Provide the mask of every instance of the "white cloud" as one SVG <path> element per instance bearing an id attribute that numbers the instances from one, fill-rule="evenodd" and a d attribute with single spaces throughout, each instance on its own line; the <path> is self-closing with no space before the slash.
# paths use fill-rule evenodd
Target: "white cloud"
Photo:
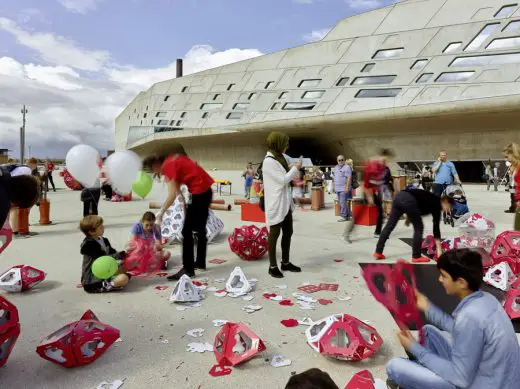
<path id="1" fill-rule="evenodd" d="M 18 153 L 19 127 L 21 123 L 20 106 L 25 103 L 28 107 L 26 144 L 31 146 L 33 154 L 40 157 L 50 156 L 63 157 L 68 149 L 76 143 L 87 143 L 101 150 L 113 148 L 114 120 L 121 111 L 139 92 L 146 89 L 156 82 L 172 78 L 175 74 L 175 62 L 157 69 L 146 69 L 114 64 L 109 61 L 109 54 L 99 57 L 98 51 L 91 51 L 80 48 L 75 43 L 49 33 L 30 34 L 10 20 L 0 18 L 0 28 L 11 30 L 19 43 L 39 53 L 45 64 L 22 63 L 13 57 L 0 57 L 0 84 L 2 88 L 0 95 L 0 144 Z M 185 74 L 220 66 L 260 55 L 260 51 L 253 49 L 229 49 L 218 52 L 210 46 L 195 46 L 184 55 Z M 35 37 L 45 36 L 48 44 L 28 44 Z M 63 61 L 56 55 L 52 51 L 61 52 Z"/>
<path id="2" fill-rule="evenodd" d="M 302 38 L 304 41 L 311 42 L 322 40 L 330 31 L 332 29 L 328 28 L 322 28 L 324 29 L 320 29 L 314 30 L 309 33 L 303 35 Z"/>
<path id="3" fill-rule="evenodd" d="M 58 0 L 60 4 L 70 11 L 77 13 L 85 14 L 96 9 L 99 3 L 100 3 L 104 0 Z"/>
<path id="4" fill-rule="evenodd" d="M 23 29 L 16 23 L 9 19 L 0 17 L 0 28 L 10 33 L 17 39 L 18 43 L 31 49 L 39 53 L 43 61 L 53 64 L 68 66 L 87 71 L 97 71 L 101 70 L 104 64 L 111 58 L 107 51 L 91 51 L 77 46 L 76 43 L 63 37 L 54 35 L 50 33 L 32 33 Z"/>

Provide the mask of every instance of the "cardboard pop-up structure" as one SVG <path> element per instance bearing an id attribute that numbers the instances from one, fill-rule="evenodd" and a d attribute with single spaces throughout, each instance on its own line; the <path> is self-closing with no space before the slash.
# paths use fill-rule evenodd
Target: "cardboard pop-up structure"
<path id="1" fill-rule="evenodd" d="M 510 320 L 520 319 L 520 278 L 518 278 L 511 286 L 508 292 L 504 301 L 504 309 L 508 315 L 512 319 Z"/>
<path id="2" fill-rule="evenodd" d="M 61 172 L 64 174 L 59 173 L 61 174 L 64 180 L 65 185 L 70 189 L 75 190 L 73 191 L 81 190 L 82 188 L 81 184 L 73 178 L 71 174 L 69 173 L 67 169 L 65 169 Z"/>
<path id="3" fill-rule="evenodd" d="M 306 331 L 307 342 L 314 350 L 323 355 L 341 360 L 350 361 L 359 361 L 372 357 L 382 344 L 382 339 L 376 329 L 356 318 L 346 314 L 339 314 L 327 317 L 312 324 Z"/>
<path id="4" fill-rule="evenodd" d="M 0 276 L 0 289 L 9 292 L 21 292 L 29 289 L 44 281 L 46 276 L 45 272 L 30 266 L 22 265 L 18 265 L 12 267 L 1 275 Z"/>
<path id="5" fill-rule="evenodd" d="M 520 231 L 505 231 L 497 236 L 490 253 L 491 258 L 494 265 L 503 262 L 507 262 L 515 275 L 520 274 Z"/>
<path id="6" fill-rule="evenodd" d="M 20 328 L 18 312 L 17 308 L 5 298 L 0 297 L 0 367 L 6 364 L 10 354 L 12 351 L 20 333 Z"/>
<path id="7" fill-rule="evenodd" d="M 492 221 L 477 213 L 472 214 L 468 213 L 460 218 L 459 235 L 456 239 L 455 244 L 455 248 L 480 248 L 484 249 L 488 252 L 490 252 L 495 238 L 495 225 Z"/>
<path id="8" fill-rule="evenodd" d="M 257 260 L 263 257 L 267 252 L 268 231 L 266 227 L 260 228 L 254 225 L 244 226 L 239 228 L 235 228 L 234 232 L 227 238 L 230 246 L 231 251 L 244 260 Z"/>
<path id="9" fill-rule="evenodd" d="M 484 277 L 483 280 L 490 285 L 496 288 L 507 292 L 510 288 L 516 278 L 507 262 L 502 262 L 498 264 L 489 268 Z"/>
<path id="10" fill-rule="evenodd" d="M 217 366 L 236 366 L 249 360 L 266 349 L 265 345 L 261 339 L 251 330 L 245 325 L 241 323 L 237 323 L 227 322 L 222 328 L 216 336 L 213 349 L 217 362 Z"/>
<path id="11" fill-rule="evenodd" d="M 371 373 L 367 370 L 362 370 L 355 374 L 347 384 L 344 389 L 375 389 L 374 379 Z"/>
<path id="12" fill-rule="evenodd" d="M 183 275 L 177 283 L 173 289 L 169 299 L 172 302 L 182 303 L 183 302 L 198 302 L 204 298 L 204 294 L 202 290 L 195 286 L 189 276 Z"/>
<path id="13" fill-rule="evenodd" d="M 120 336 L 120 331 L 99 321 L 99 320 L 92 311 L 88 310 L 83 315 L 80 320 L 66 325 L 42 340 L 36 351 L 42 358 L 67 368 L 90 364 L 100 357 Z"/>
<path id="14" fill-rule="evenodd" d="M 433 235 L 429 235 L 424 238 L 421 248 L 424 254 L 430 258 L 437 260 L 438 258 L 436 248 L 436 243 L 435 239 Z M 453 244 L 452 240 L 448 239 L 442 239 L 441 243 L 443 252 L 447 251 L 453 248 Z"/>
<path id="15" fill-rule="evenodd" d="M 226 283 L 226 292 L 231 293 L 238 295 L 244 295 L 248 293 L 254 288 L 249 281 L 240 267 L 237 266 L 231 273 Z"/>
<path id="16" fill-rule="evenodd" d="M 422 342 L 422 329 L 423 325 L 420 313 L 416 306 L 416 296 L 415 294 L 416 284 L 413 266 L 400 260 L 392 268 L 384 265 L 367 265 L 363 271 L 363 276 L 370 291 L 378 302 L 385 306 L 393 316 L 400 329 L 416 328 L 419 330 L 420 338 Z"/>

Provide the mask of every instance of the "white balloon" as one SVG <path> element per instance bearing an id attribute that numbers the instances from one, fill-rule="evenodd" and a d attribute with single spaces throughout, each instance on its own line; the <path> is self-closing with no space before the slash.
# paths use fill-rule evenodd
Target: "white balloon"
<path id="1" fill-rule="evenodd" d="M 141 168 L 141 160 L 133 151 L 122 151 L 120 152 L 116 152 L 108 157 L 106 160 L 105 165 L 107 175 L 110 180 L 113 189 L 120 194 L 127 194 L 131 193 L 133 184 L 136 180 L 138 172 Z"/>
<path id="2" fill-rule="evenodd" d="M 80 144 L 71 148 L 66 155 L 66 166 L 72 177 L 82 184 L 84 187 L 89 188 L 93 187 L 99 177 L 100 169 L 100 155 L 98 151 L 92 147 L 84 144 Z"/>

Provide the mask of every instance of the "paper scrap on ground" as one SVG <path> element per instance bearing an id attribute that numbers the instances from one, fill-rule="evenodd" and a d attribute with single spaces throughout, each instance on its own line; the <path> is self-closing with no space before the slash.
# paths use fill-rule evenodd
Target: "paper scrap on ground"
<path id="1" fill-rule="evenodd" d="M 281 290 L 283 290 L 287 289 L 287 285 L 283 284 L 281 285 L 276 285 L 275 287 Z"/>
<path id="2" fill-rule="evenodd" d="M 300 309 L 305 310 L 314 310 L 315 308 L 315 306 L 311 303 L 304 301 L 298 301 L 299 307 Z"/>
<path id="3" fill-rule="evenodd" d="M 216 319 L 212 321 L 214 327 L 221 327 L 225 325 L 228 321 L 229 320 L 227 320 Z"/>
<path id="4" fill-rule="evenodd" d="M 334 259 L 334 262 L 339 263 L 343 262 L 345 260 L 341 259 Z"/>
<path id="5" fill-rule="evenodd" d="M 218 279 L 215 279 L 214 282 L 219 283 L 224 283 L 226 280 L 222 278 Z"/>
<path id="6" fill-rule="evenodd" d="M 259 305 L 249 305 L 244 307 L 241 309 L 248 313 L 253 313 L 262 309 L 263 308 Z"/>
<path id="7" fill-rule="evenodd" d="M 223 297 L 227 296 L 227 292 L 224 290 L 216 290 L 218 291 L 214 292 L 214 296 L 219 297 Z"/>
<path id="8" fill-rule="evenodd" d="M 165 285 L 159 285 L 154 287 L 156 288 L 154 289 L 161 291 L 168 289 L 169 287 Z"/>
<path id="9" fill-rule="evenodd" d="M 339 288 L 339 284 L 335 283 L 322 283 L 318 286 L 324 291 L 337 291 Z"/>
<path id="10" fill-rule="evenodd" d="M 216 264 L 222 264 L 226 262 L 226 260 L 220 259 L 212 259 L 214 260 L 210 260 L 209 263 Z"/>
<path id="11" fill-rule="evenodd" d="M 250 301 L 254 299 L 254 296 L 252 295 L 245 295 L 247 296 L 243 296 L 242 299 L 242 300 L 246 301 Z"/>
<path id="12" fill-rule="evenodd" d="M 322 290 L 319 285 L 305 285 L 297 288 L 299 290 L 305 293 L 314 293 L 318 292 Z"/>
<path id="13" fill-rule="evenodd" d="M 338 296 L 337 299 L 341 301 L 349 301 L 353 298 L 349 296 Z"/>
<path id="14" fill-rule="evenodd" d="M 280 321 L 282 325 L 289 328 L 296 327 L 300 324 L 299 323 L 298 320 L 294 319 L 285 319 Z"/>
<path id="15" fill-rule="evenodd" d="M 292 362 L 290 359 L 286 358 L 281 355 L 274 355 L 271 360 L 271 366 L 275 367 L 276 368 L 282 367 L 289 366 L 293 363 Z"/>
<path id="16" fill-rule="evenodd" d="M 309 326 L 313 324 L 313 320 L 309 317 L 304 317 L 303 319 L 299 320 L 298 321 L 298 322 L 300 325 Z"/>
<path id="17" fill-rule="evenodd" d="M 205 331 L 206 330 L 199 328 L 195 328 L 197 329 L 192 329 L 186 332 L 186 334 L 192 337 L 197 338 L 202 337 Z"/>
<path id="18" fill-rule="evenodd" d="M 125 379 L 120 379 L 110 382 L 104 381 L 100 383 L 97 387 L 97 389 L 118 389 L 122 387 Z"/>
<path id="19" fill-rule="evenodd" d="M 179 306 L 176 307 L 178 311 L 184 311 L 191 308 L 197 308 L 201 307 L 202 304 L 199 302 L 193 302 L 189 303 L 184 303 L 183 305 Z"/>
<path id="20" fill-rule="evenodd" d="M 194 353 L 196 353 L 213 352 L 213 345 L 209 343 L 205 342 L 206 343 L 189 343 L 187 347 L 186 351 Z"/>
<path id="21" fill-rule="evenodd" d="M 286 306 L 292 306 L 294 305 L 292 301 L 288 299 L 284 300 L 283 300 L 279 302 L 279 305 Z"/>
<path id="22" fill-rule="evenodd" d="M 327 305 L 332 304 L 333 301 L 332 300 L 324 299 L 319 299 L 318 302 L 321 305 Z"/>
<path id="23" fill-rule="evenodd" d="M 214 377 L 218 377 L 231 374 L 232 370 L 231 368 L 224 367 L 217 364 L 210 369 L 209 374 Z"/>
<path id="24" fill-rule="evenodd" d="M 313 298 L 314 297 L 309 296 L 299 293 L 293 293 L 293 298 L 294 296 L 297 300 L 309 303 L 313 303 L 317 302 L 317 299 Z"/>

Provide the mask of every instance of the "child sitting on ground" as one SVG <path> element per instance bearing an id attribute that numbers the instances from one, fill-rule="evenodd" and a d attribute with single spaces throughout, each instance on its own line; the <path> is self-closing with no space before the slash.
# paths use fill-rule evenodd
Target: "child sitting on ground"
<path id="1" fill-rule="evenodd" d="M 454 296 L 461 301 L 451 316 L 434 306 L 422 293 L 417 292 L 417 308 L 425 313 L 428 321 L 434 324 L 423 326 L 424 344 L 419 344 L 408 330 L 398 332 L 399 341 L 413 360 L 403 359 L 392 359 L 386 367 L 389 379 L 387 383 L 389 388 L 415 389 L 466 389 L 517 388 L 520 381 L 520 348 L 511 321 L 496 298 L 489 294 L 479 290 L 482 283 L 483 274 L 482 259 L 479 253 L 466 249 L 446 251 L 438 260 L 437 266 L 440 271 L 440 281 L 448 295 Z"/>
<path id="2" fill-rule="evenodd" d="M 164 262 L 163 269 L 167 269 L 167 262 L 171 255 L 170 251 L 164 250 L 160 228 L 158 224 L 156 224 L 156 217 L 153 212 L 147 211 L 143 215 L 140 221 L 133 225 L 131 232 L 133 241 L 141 239 L 147 242 L 154 247 L 154 253 L 156 257 Z"/>
<path id="3" fill-rule="evenodd" d="M 96 215 L 90 215 L 83 218 L 80 223 L 80 229 L 86 237 L 81 244 L 80 252 L 83 256 L 81 283 L 86 293 L 98 293 L 109 292 L 113 290 L 122 288 L 128 284 L 130 276 L 121 272 L 110 279 L 106 280 L 101 280 L 95 277 L 92 271 L 92 265 L 95 260 L 103 256 L 113 256 L 120 264 L 125 256 L 125 252 L 117 252 L 111 245 L 108 239 L 103 237 L 104 231 L 103 219 Z"/>

